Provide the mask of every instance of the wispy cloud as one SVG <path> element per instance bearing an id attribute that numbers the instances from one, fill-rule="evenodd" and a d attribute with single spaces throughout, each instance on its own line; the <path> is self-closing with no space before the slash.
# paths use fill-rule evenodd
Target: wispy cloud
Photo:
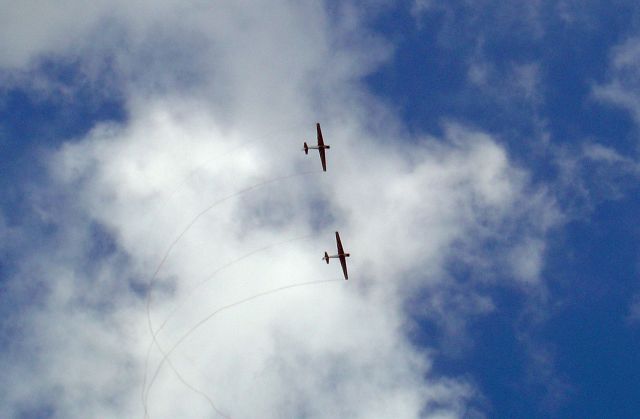
<path id="1" fill-rule="evenodd" d="M 626 109 L 632 116 L 638 124 L 640 121 L 640 95 L 638 95 L 638 89 L 640 86 L 640 67 L 639 63 L 640 55 L 640 38 L 635 37 L 631 37 L 614 49 L 611 56 L 608 82 L 601 85 L 596 85 L 593 90 L 595 97 L 601 100 Z"/>

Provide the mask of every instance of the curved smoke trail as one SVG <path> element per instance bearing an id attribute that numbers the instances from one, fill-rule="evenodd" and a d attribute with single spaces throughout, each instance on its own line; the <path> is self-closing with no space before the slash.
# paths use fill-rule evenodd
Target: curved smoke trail
<path id="1" fill-rule="evenodd" d="M 319 170 L 314 170 L 286 175 L 266 180 L 228 195 L 214 202 L 194 216 L 184 229 L 178 235 L 171 243 L 168 247 L 152 275 L 148 285 L 146 303 L 146 312 L 148 329 L 152 337 L 152 345 L 156 345 L 160 349 L 153 326 L 150 313 L 151 302 L 153 286 L 157 278 L 157 276 L 173 249 L 189 230 L 196 224 L 199 219 L 212 209 L 226 201 L 246 193 L 277 182 L 296 177 L 319 173 Z M 143 400 L 147 384 L 147 364 L 145 361 L 145 370 L 142 387 L 142 394 Z M 145 416 L 147 413 L 147 407 L 145 402 Z"/>
<path id="2" fill-rule="evenodd" d="M 165 352 L 157 341 L 156 344 L 163 356 L 150 381 L 144 398 L 145 408 L 145 412 L 147 412 L 146 406 L 152 386 L 165 363 L 169 365 L 172 370 L 185 385 L 186 382 L 177 371 L 171 362 L 169 356 L 176 350 L 180 344 L 199 328 L 216 315 L 222 312 L 259 298 L 263 297 L 294 288 L 305 286 L 315 285 L 325 283 L 342 282 L 342 279 L 333 279 L 331 280 L 319 280 L 287 285 L 257 294 L 224 306 L 216 310 L 190 328 L 185 334 L 180 337 L 169 350 Z M 224 417 L 228 419 L 228 417 L 221 413 L 218 408 L 214 407 L 215 411 Z M 207 395 L 207 398 L 210 403 L 215 406 Z M 200 394 L 204 393 L 202 391 L 195 389 Z M 194 386 L 187 385 L 191 388 Z"/>

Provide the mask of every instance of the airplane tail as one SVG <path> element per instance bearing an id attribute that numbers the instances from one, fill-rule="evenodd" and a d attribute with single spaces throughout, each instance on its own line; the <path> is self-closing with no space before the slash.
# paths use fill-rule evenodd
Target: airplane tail
<path id="1" fill-rule="evenodd" d="M 304 142 L 304 148 L 305 154 L 308 154 L 308 146 L 306 142 Z"/>
<path id="2" fill-rule="evenodd" d="M 327 252 L 325 250 L 324 257 L 323 259 L 327 262 L 325 263 L 329 264 L 329 257 Z"/>

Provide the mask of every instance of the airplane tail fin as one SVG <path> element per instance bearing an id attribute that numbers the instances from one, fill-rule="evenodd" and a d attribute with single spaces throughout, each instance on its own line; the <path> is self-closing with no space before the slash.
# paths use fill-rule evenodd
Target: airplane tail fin
<path id="1" fill-rule="evenodd" d="M 325 263 L 329 264 L 329 257 L 327 252 L 325 250 L 324 257 L 323 259 L 327 262 Z"/>
<path id="2" fill-rule="evenodd" d="M 304 142 L 304 148 L 305 154 L 308 154 L 308 146 L 306 142 Z"/>

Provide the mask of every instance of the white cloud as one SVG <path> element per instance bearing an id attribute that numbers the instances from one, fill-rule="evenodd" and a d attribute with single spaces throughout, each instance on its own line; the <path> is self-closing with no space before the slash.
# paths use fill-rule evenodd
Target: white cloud
<path id="1" fill-rule="evenodd" d="M 441 15 L 444 19 L 439 28 L 439 42 L 450 47 L 454 46 L 458 42 L 470 42 L 474 44 L 496 36 L 502 37 L 506 36 L 513 37 L 524 36 L 539 40 L 545 33 L 545 21 L 549 18 L 545 13 L 544 2 L 535 0 L 524 3 L 519 1 L 505 1 L 498 3 L 487 1 L 477 1 L 463 0 L 455 2 L 441 2 L 430 0 L 415 0 L 411 3 L 410 12 L 420 28 L 424 16 L 431 13 Z"/>
<path id="2" fill-rule="evenodd" d="M 501 63 L 506 68 L 502 69 L 489 61 L 484 56 L 483 46 L 479 46 L 475 56 L 468 61 L 467 78 L 471 85 L 481 90 L 483 95 L 493 100 L 498 104 L 506 109 L 510 109 L 517 106 L 538 114 L 545 97 L 540 93 L 541 85 L 539 64 L 534 62 L 522 63 L 512 63 L 508 65 Z M 539 131 L 544 132 L 544 121 L 539 121 Z M 535 120 L 542 119 L 537 114 Z"/>
<path id="3" fill-rule="evenodd" d="M 595 207 L 604 201 L 622 199 L 627 196 L 630 186 L 635 185 L 639 172 L 638 164 L 633 156 L 624 155 L 611 147 L 586 139 L 580 148 L 562 148 L 558 150 L 555 162 L 559 170 L 557 187 L 566 207 L 566 213 L 575 218 L 587 217 Z"/>
<path id="4" fill-rule="evenodd" d="M 50 180 L 35 201 L 52 197 L 65 203 L 40 209 L 56 230 L 51 241 L 43 240 L 35 251 L 22 254 L 11 295 L 22 300 L 30 287 L 42 284 L 47 290 L 15 318 L 29 334 L 17 336 L 3 357 L 4 389 L 1 416 L 14 417 L 38 402 L 55 410 L 55 417 L 143 417 L 140 396 L 146 350 L 150 340 L 140 284 L 148 281 L 171 242 L 184 231 L 162 267 L 153 290 L 151 315 L 156 328 L 178 303 L 180 308 L 158 336 L 167 351 L 192 326 L 222 306 L 289 284 L 340 277 L 339 267 L 320 262 L 322 251 L 334 249 L 333 231 L 340 230 L 350 257 L 351 280 L 289 289 L 225 310 L 197 329 L 173 352 L 170 360 L 185 380 L 208 396 L 229 417 L 371 418 L 464 417 L 478 393 L 465 379 L 436 376 L 431 370 L 431 354 L 413 346 L 406 335 L 410 323 L 403 305 L 421 290 L 448 290 L 447 264 L 461 262 L 487 272 L 505 270 L 517 281 L 537 282 L 545 231 L 554 223 L 553 202 L 529 184 L 526 172 L 513 166 L 503 148 L 489 135 L 449 122 L 442 138 L 406 138 L 399 122 L 360 86 L 359 80 L 390 52 L 387 44 L 369 32 L 355 8 L 332 15 L 315 3 L 217 3 L 215 8 L 199 4 L 137 2 L 105 8 L 78 6 L 88 17 L 80 24 L 69 24 L 67 15 L 55 13 L 43 35 L 10 44 L 15 53 L 3 65 L 24 67 L 42 54 L 69 56 L 77 45 L 79 61 L 95 59 L 89 45 L 107 22 L 121 29 L 104 33 L 103 43 L 116 58 L 115 78 L 126 98 L 130 117 L 124 124 L 96 126 L 86 137 L 66 144 L 49 158 Z M 151 418 L 202 417 L 214 414 L 205 399 L 188 388 L 164 365 L 148 394 Z M 321 121 L 329 149 L 327 173 L 304 174 L 319 167 L 317 155 L 303 156 L 301 141 L 314 135 L 314 120 Z M 491 310 L 491 301 L 463 288 L 438 302 L 437 321 L 445 322 L 463 297 L 475 301 L 477 308 L 461 317 Z M 264 246 L 307 234 L 313 237 L 269 248 L 231 264 L 190 294 L 220 266 Z M 26 25 L 37 24 L 23 4 L 8 13 Z M 510 251 L 498 262 L 483 248 L 489 240 Z M 97 225 L 114 240 L 111 252 L 99 251 Z M 237 191 L 287 175 L 295 175 L 234 196 Z M 161 361 L 154 350 L 149 377 Z M 185 232 L 195 215 L 209 209 Z"/>
<path id="5" fill-rule="evenodd" d="M 415 19 L 419 20 L 421 16 L 425 13 L 433 10 L 437 8 L 438 6 L 434 1 L 430 0 L 415 0 L 411 7 L 411 14 Z"/>
<path id="6" fill-rule="evenodd" d="M 640 319 L 640 304 L 638 296 L 635 296 L 632 302 L 629 306 L 629 312 L 627 318 L 629 322 L 633 323 L 637 323 Z"/>
<path id="7" fill-rule="evenodd" d="M 603 101 L 608 102 L 626 109 L 630 113 L 637 123 L 640 123 L 640 94 L 637 93 L 640 86 L 640 65 L 638 64 L 640 57 L 640 38 L 634 37 L 628 39 L 620 45 L 613 49 L 610 63 L 609 76 L 609 81 L 605 84 L 595 86 L 593 90 L 595 97 Z"/>

